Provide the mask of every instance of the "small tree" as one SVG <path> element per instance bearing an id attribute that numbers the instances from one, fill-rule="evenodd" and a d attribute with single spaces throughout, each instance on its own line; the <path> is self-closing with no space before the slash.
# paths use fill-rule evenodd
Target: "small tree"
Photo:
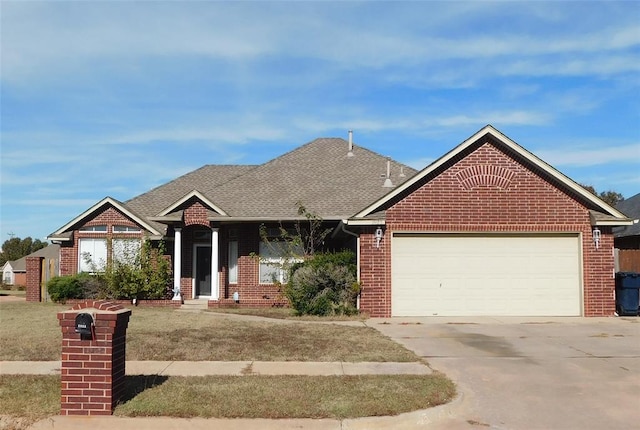
<path id="1" fill-rule="evenodd" d="M 326 228 L 323 224 L 323 219 L 315 213 L 310 211 L 303 205 L 301 201 L 296 202 L 297 208 L 297 214 L 304 217 L 306 221 L 299 221 L 295 222 L 292 229 L 287 229 L 281 223 L 278 229 L 280 234 L 275 238 L 269 235 L 269 231 L 263 223 L 260 227 L 259 232 L 262 242 L 271 250 L 274 255 L 279 255 L 278 262 L 270 262 L 262 258 L 261 263 L 275 266 L 279 270 L 284 270 L 288 275 L 294 264 L 304 261 L 312 257 L 322 246 L 327 236 L 331 231 L 331 228 Z M 279 279 L 273 279 L 274 284 L 280 284 Z"/>
<path id="2" fill-rule="evenodd" d="M 98 289 L 99 298 L 122 299 L 160 299 L 168 297 L 171 273 L 170 263 L 164 256 L 164 242 L 159 242 L 155 248 L 149 239 L 144 239 L 139 247 L 133 240 L 130 244 L 125 243 L 118 248 L 117 252 L 114 251 L 113 241 L 109 241 L 108 246 L 112 251 L 112 258 L 107 263 L 102 271 L 93 261 L 89 261 L 96 278 L 102 280 L 104 286 Z"/>
<path id="3" fill-rule="evenodd" d="M 34 252 L 49 245 L 47 242 L 43 242 L 38 239 L 33 240 L 30 236 L 23 239 L 16 237 L 12 237 L 12 238 L 4 242 L 1 247 L 0 256 L 0 266 L 4 265 L 5 262 L 17 260 Z"/>
<path id="4" fill-rule="evenodd" d="M 614 207 L 620 202 L 624 200 L 624 196 L 620 193 L 611 190 L 600 192 L 598 193 L 593 186 L 589 185 L 582 185 L 585 189 L 598 197 L 610 205 Z"/>

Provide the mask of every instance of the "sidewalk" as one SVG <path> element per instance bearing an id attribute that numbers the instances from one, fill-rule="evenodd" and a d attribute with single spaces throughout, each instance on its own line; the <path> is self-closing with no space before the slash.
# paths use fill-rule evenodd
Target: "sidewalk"
<path id="1" fill-rule="evenodd" d="M 180 361 L 126 361 L 126 375 L 198 376 L 217 375 L 233 375 L 237 376 L 252 375 L 300 375 L 321 376 L 344 375 L 424 375 L 433 373 L 429 367 L 418 362 L 397 363 L 393 362 L 284 362 L 244 361 L 227 362 L 219 361 L 198 361 L 194 362 Z M 5 361 L 0 363 L 0 375 L 22 374 L 39 375 L 51 375 L 60 374 L 61 361 Z"/>

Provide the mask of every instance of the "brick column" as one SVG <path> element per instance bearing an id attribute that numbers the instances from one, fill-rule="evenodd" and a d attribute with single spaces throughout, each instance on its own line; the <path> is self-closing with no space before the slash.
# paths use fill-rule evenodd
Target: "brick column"
<path id="1" fill-rule="evenodd" d="M 41 302 L 41 287 L 42 263 L 43 257 L 26 257 L 26 301 L 33 302 Z"/>
<path id="2" fill-rule="evenodd" d="M 132 311 L 112 302 L 89 300 L 76 305 L 71 309 L 57 314 L 62 331 L 61 415 L 111 415 L 116 404 L 123 392 L 125 380 L 125 366 L 126 332 Z M 93 315 L 95 324 L 93 336 L 82 336 L 75 332 L 75 318 L 80 313 L 88 313 Z"/>

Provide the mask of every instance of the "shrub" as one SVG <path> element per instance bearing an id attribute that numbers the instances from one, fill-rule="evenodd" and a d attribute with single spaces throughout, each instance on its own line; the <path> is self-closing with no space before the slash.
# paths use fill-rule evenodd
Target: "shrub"
<path id="1" fill-rule="evenodd" d="M 164 256 L 164 244 L 160 241 L 155 248 L 149 240 L 143 240 L 140 249 L 136 246 L 126 247 L 122 250 L 121 258 L 110 261 L 102 270 L 90 260 L 95 274 L 82 273 L 78 275 L 85 298 L 114 299 L 161 299 L 171 297 L 172 292 L 170 283 L 171 277 L 170 263 Z"/>
<path id="2" fill-rule="evenodd" d="M 80 299 L 84 298 L 82 286 L 78 279 L 78 276 L 64 276 L 60 277 L 53 277 L 47 284 L 47 290 L 52 301 L 64 303 L 68 299 Z"/>
<path id="3" fill-rule="evenodd" d="M 307 260 L 292 267 L 288 284 L 284 287 L 284 291 L 293 309 L 299 314 L 326 316 L 327 315 L 351 315 L 357 313 L 356 300 L 359 289 L 359 285 L 356 280 L 356 272 L 355 255 L 349 251 L 344 251 L 339 253 L 331 253 L 318 254 Z"/>

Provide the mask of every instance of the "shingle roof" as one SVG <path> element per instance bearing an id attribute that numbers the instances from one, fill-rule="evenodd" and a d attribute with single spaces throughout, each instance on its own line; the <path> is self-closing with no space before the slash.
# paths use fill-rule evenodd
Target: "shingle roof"
<path id="1" fill-rule="evenodd" d="M 321 138 L 313 141 L 258 167 L 218 188 L 215 196 L 209 196 L 233 217 L 296 217 L 298 208 L 296 202 L 301 202 L 307 209 L 325 219 L 341 219 L 350 216 L 371 202 L 387 193 L 391 189 L 383 187 L 387 158 L 361 147 L 353 146 L 353 157 L 347 157 L 348 143 L 342 138 Z M 391 170 L 392 180 L 396 186 L 417 172 L 414 169 L 391 160 Z M 407 177 L 399 178 L 401 165 Z"/>
<path id="2" fill-rule="evenodd" d="M 26 256 L 14 261 L 10 262 L 13 272 L 26 272 L 26 257 L 39 257 L 59 259 L 59 254 L 60 246 L 56 244 L 51 244 Z"/>
<path id="3" fill-rule="evenodd" d="M 154 217 L 195 189 L 233 218 L 289 218 L 298 216 L 297 202 L 301 202 L 307 209 L 325 219 L 340 219 L 348 217 L 371 202 L 387 193 L 391 189 L 383 187 L 387 158 L 354 144 L 353 157 L 347 157 L 348 142 L 340 138 L 319 138 L 259 166 L 235 165 L 207 165 L 125 202 L 127 207 L 144 217 Z M 396 186 L 416 173 L 415 169 L 391 160 L 391 179 Z M 152 221 L 153 225 L 162 230 L 161 224 Z M 405 177 L 399 177 L 401 166 Z"/>
<path id="4" fill-rule="evenodd" d="M 256 168 L 254 165 L 206 165 L 198 169 L 131 199 L 123 203 L 129 208 L 144 217 L 153 217 L 193 190 L 197 190 L 208 196 L 212 195 L 220 185 Z M 157 229 L 163 231 L 166 227 L 159 223 L 150 221 Z"/>
<path id="5" fill-rule="evenodd" d="M 630 218 L 635 219 L 640 219 L 640 192 L 630 198 L 617 203 L 616 208 Z M 614 228 L 614 237 L 640 236 L 640 222 L 629 226 Z"/>

